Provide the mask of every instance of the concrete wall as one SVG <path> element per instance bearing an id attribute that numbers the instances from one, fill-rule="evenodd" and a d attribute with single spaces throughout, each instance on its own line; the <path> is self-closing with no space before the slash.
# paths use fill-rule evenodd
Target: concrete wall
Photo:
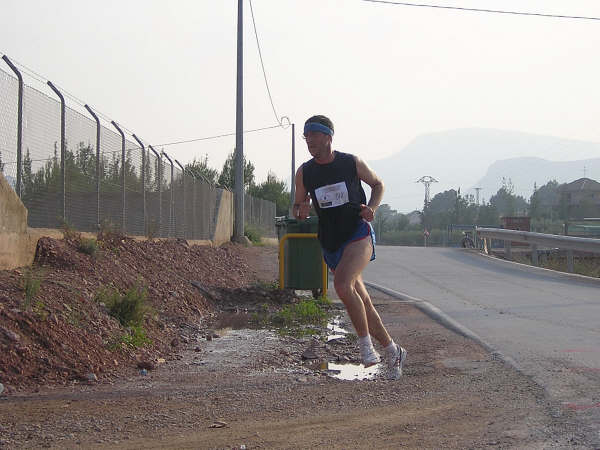
<path id="1" fill-rule="evenodd" d="M 33 239 L 28 232 L 27 225 L 27 210 L 12 188 L 8 183 L 0 171 L 0 269 L 9 269 L 29 265 L 33 260 L 37 239 Z"/>
<path id="2" fill-rule="evenodd" d="M 214 233 L 212 237 L 213 245 L 217 246 L 230 241 L 233 234 L 234 218 L 234 214 L 233 193 L 223 189 L 218 189 L 216 205 L 216 209 L 214 217 L 215 222 Z"/>

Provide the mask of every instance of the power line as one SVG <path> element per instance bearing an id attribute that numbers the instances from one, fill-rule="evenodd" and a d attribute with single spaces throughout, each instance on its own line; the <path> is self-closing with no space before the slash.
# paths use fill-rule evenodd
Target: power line
<path id="1" fill-rule="evenodd" d="M 474 12 L 491 13 L 515 15 L 531 16 L 566 19 L 591 20 L 600 20 L 600 17 L 582 16 L 561 15 L 529 12 L 525 12 L 504 10 L 499 10 L 485 9 L 450 6 L 446 6 L 430 4 L 422 4 L 399 2 L 380 0 L 360 0 L 364 2 L 386 4 L 400 6 L 420 7 L 442 9 L 464 11 Z"/>
<path id="2" fill-rule="evenodd" d="M 229 133 L 211 136 L 179 141 L 161 144 L 151 144 L 157 147 L 175 145 L 206 140 L 214 139 L 231 136 L 235 136 L 236 132 Z M 255 132 L 263 131 L 276 128 L 280 128 L 281 125 L 274 125 L 272 126 L 264 127 L 255 129 L 247 130 L 243 131 L 244 134 Z"/>
<path id="3" fill-rule="evenodd" d="M 170 142 L 161 144 L 151 144 L 154 146 L 159 147 L 163 147 L 187 143 L 216 139 L 235 135 L 237 133 L 233 132 L 223 134 Z M 12 58 L 10 58 L 12 62 L 16 64 L 25 73 L 37 81 L 45 85 L 48 80 L 38 73 Z M 278 125 L 271 126 L 247 130 L 243 131 L 244 134 L 262 131 L 282 127 L 283 125 L 283 119 L 290 120 L 283 116 L 281 120 L 278 119 Z M 61 87 L 55 84 L 65 96 L 81 106 L 85 106 L 87 104 Z M 99 117 L 110 123 L 112 119 L 95 108 L 90 105 L 90 106 Z M 128 132 L 129 134 L 133 134 L 133 131 L 120 124 L 119 124 L 121 128 Z M 139 147 L 134 147 L 133 148 L 129 148 L 126 150 L 139 149 Z M 275 109 L 273 105 L 273 110 L 275 114 Z M 260 53 L 260 46 L 259 48 L 259 55 Z M 266 81 L 266 74 L 265 76 L 265 83 Z"/>
<path id="4" fill-rule="evenodd" d="M 236 136 L 236 132 L 231 132 L 229 133 L 192 139 L 179 141 L 169 142 L 170 143 L 149 144 L 155 147 L 163 147 L 182 144 L 194 142 L 214 139 L 232 136 Z M 271 129 L 280 128 L 280 125 L 271 126 L 253 129 L 243 131 L 244 134 L 263 131 Z M 38 159 L 31 159 L 31 162 L 49 161 L 53 159 L 53 156 L 48 158 Z M 121 150 L 111 151 L 103 152 L 103 154 L 120 154 Z M 132 147 L 127 147 L 125 151 L 136 150 L 142 149 L 138 146 L 134 146 Z M 4 163 L 7 165 L 16 164 L 16 162 L 10 161 Z"/>
<path id="5" fill-rule="evenodd" d="M 249 0 L 252 21 L 258 49 L 259 57 L 263 74 L 268 95 L 272 108 L 274 114 L 277 122 L 282 126 L 282 121 L 277 114 L 276 111 L 270 90 L 264 65 L 259 39 L 256 26 L 253 10 L 252 4 L 252 0 Z"/>

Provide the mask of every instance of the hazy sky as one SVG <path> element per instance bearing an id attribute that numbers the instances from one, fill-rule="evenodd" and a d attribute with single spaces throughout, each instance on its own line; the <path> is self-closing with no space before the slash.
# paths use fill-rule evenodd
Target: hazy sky
<path id="1" fill-rule="evenodd" d="M 330 115 L 335 125 L 334 148 L 374 160 L 396 153 L 419 134 L 465 127 L 480 127 L 516 130 L 599 142 L 600 138 L 600 61 L 597 56 L 600 42 L 600 20 L 570 20 L 456 11 L 377 4 L 354 0 L 252 0 L 270 90 L 279 116 L 287 116 L 297 124 L 297 163 L 309 158 L 300 134 L 305 118 L 316 113 Z M 51 1 L 3 0 L 0 50 L 154 144 L 235 132 L 235 92 L 237 0 L 155 1 Z M 248 1 L 244 2 L 245 130 L 276 124 L 263 79 Z M 287 180 L 290 173 L 291 129 L 276 129 L 245 135 L 245 154 L 255 164 L 258 181 L 264 180 L 269 169 Z M 600 3 L 596 0 L 430 0 L 432 4 L 600 17 Z M 235 145 L 234 137 L 163 148 L 182 163 L 207 154 L 210 165 L 219 169 Z M 38 87 L 29 77 L 26 82 Z"/>

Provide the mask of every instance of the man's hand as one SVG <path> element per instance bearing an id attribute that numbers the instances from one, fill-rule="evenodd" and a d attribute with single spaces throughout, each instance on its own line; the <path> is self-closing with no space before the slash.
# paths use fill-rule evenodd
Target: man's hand
<path id="1" fill-rule="evenodd" d="M 310 198 L 307 194 L 307 196 L 304 201 L 294 204 L 294 213 L 295 217 L 299 220 L 305 220 L 308 216 L 310 212 Z"/>
<path id="2" fill-rule="evenodd" d="M 363 204 L 361 204 L 361 208 L 360 215 L 363 219 L 369 222 L 373 221 L 375 213 L 373 209 L 367 205 Z"/>

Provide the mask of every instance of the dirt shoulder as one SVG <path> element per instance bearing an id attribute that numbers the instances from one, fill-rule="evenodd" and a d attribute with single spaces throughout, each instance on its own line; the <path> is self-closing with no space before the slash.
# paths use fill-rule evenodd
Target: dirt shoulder
<path id="1" fill-rule="evenodd" d="M 324 362 L 352 362 L 359 355 L 350 339 L 339 339 L 328 342 L 310 337 L 282 336 L 273 331 L 225 328 L 207 334 L 206 328 L 174 328 L 171 335 L 180 338 L 180 346 L 167 348 L 165 361 L 143 376 L 135 366 L 135 357 L 123 359 L 130 369 L 92 383 L 47 384 L 22 388 L 0 397 L 0 445 L 9 448 L 314 448 L 490 448 L 565 448 L 579 445 L 577 430 L 569 429 L 569 411 L 548 402 L 543 391 L 526 377 L 494 359 L 476 344 L 447 330 L 410 305 L 373 292 L 377 307 L 389 331 L 409 352 L 403 379 L 394 382 L 377 376 L 367 381 L 346 381 L 335 378 Z M 274 247 L 232 250 L 246 268 L 247 278 L 274 279 L 277 265 Z M 340 325 L 350 327 L 340 307 Z"/>

